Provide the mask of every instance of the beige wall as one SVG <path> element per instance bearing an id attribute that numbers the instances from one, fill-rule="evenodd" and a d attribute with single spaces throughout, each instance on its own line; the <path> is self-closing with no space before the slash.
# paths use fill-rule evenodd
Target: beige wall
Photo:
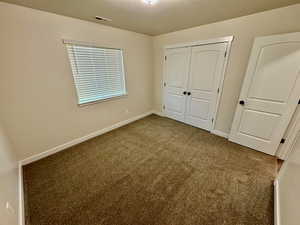
<path id="1" fill-rule="evenodd" d="M 161 87 L 163 72 L 163 47 L 166 45 L 181 43 L 233 35 L 235 36 L 225 79 L 218 116 L 216 123 L 216 129 L 228 133 L 230 129 L 242 83 L 246 69 L 254 37 L 274 34 L 300 31 L 300 4 L 296 5 L 238 18 L 184 30 L 154 37 L 154 69 L 155 83 L 154 104 L 155 110 L 161 111 L 161 104 L 162 94 Z"/>
<path id="2" fill-rule="evenodd" d="M 4 132 L 0 123 L 0 225 L 17 225 L 18 223 L 18 166 L 16 158 L 9 142 L 8 138 Z M 5 207 L 6 205 L 6 201 L 10 203 L 14 210 L 14 213 L 10 213 Z"/>
<path id="3" fill-rule="evenodd" d="M 47 150 L 129 118 L 142 114 L 152 109 L 152 93 L 153 89 L 152 68 L 152 38 L 148 36 L 97 24 L 26 8 L 0 2 L 0 25 L 1 29 L 0 42 L 0 114 L 19 159 L 22 159 Z M 83 107 L 78 107 L 71 72 L 65 47 L 62 43 L 62 38 L 96 43 L 100 46 L 119 48 L 124 48 L 124 58 L 127 75 L 128 96 L 117 100 L 113 100 Z M 129 113 L 125 113 L 128 108 Z"/>

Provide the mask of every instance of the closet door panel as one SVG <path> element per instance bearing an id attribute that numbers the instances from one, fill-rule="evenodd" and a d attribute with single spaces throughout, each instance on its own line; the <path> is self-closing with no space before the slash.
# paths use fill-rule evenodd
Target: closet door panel
<path id="1" fill-rule="evenodd" d="M 200 128 L 208 130 L 211 130 L 213 122 L 212 119 L 212 115 L 214 111 L 216 106 L 217 92 L 223 70 L 225 59 L 225 55 L 227 44 L 225 43 L 221 43 L 217 44 L 214 44 L 198 46 L 192 48 L 190 74 L 189 72 L 188 92 L 189 94 L 187 98 L 186 111 L 185 121 L 187 123 Z"/>
<path id="2" fill-rule="evenodd" d="M 191 48 L 180 48 L 176 49 L 171 49 L 166 51 L 165 73 L 164 94 L 164 112 L 167 117 L 184 122 L 185 118 L 186 104 L 186 95 L 183 95 L 187 88 L 189 68 L 190 62 Z"/>

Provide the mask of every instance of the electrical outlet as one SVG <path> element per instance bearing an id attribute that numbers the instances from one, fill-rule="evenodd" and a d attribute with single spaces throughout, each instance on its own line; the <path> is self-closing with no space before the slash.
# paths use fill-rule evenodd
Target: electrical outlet
<path id="1" fill-rule="evenodd" d="M 15 214 L 15 210 L 14 209 L 10 203 L 11 202 L 6 202 L 6 208 L 7 212 L 9 212 L 11 214 Z"/>

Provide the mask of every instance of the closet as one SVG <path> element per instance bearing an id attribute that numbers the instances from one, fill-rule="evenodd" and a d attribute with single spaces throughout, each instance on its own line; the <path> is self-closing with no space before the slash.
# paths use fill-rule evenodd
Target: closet
<path id="1" fill-rule="evenodd" d="M 221 42 L 219 43 L 208 43 L 197 45 L 171 48 L 167 48 L 165 52 L 164 83 L 163 82 L 164 98 L 164 103 L 163 108 L 165 116 L 209 131 L 213 129 L 218 104 L 221 91 L 221 86 L 223 81 L 223 77 L 228 54 L 227 53 L 229 42 Z"/>

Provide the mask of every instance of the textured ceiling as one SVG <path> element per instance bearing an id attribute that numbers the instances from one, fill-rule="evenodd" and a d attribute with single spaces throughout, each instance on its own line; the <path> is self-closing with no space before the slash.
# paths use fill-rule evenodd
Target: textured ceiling
<path id="1" fill-rule="evenodd" d="M 154 5 L 143 4 L 142 0 L 4 0 L 4 2 L 12 3 L 76 18 L 105 24 L 111 26 L 129 30 L 150 35 L 156 35 L 210 23 L 241 16 L 298 3 L 300 3 L 300 0 L 160 0 Z M 112 19 L 112 22 L 99 22 L 93 18 L 96 16 L 100 16 Z"/>

